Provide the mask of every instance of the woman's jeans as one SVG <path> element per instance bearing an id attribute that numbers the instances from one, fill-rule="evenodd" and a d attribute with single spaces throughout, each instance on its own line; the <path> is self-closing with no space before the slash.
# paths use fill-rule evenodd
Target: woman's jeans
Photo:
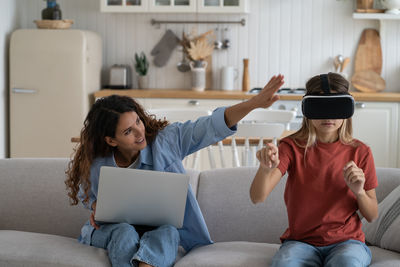
<path id="1" fill-rule="evenodd" d="M 275 267 L 280 266 L 285 267 L 304 266 L 317 267 L 321 266 L 330 267 L 342 267 L 355 266 L 359 267 L 368 266 L 371 261 L 371 253 L 369 248 L 362 242 L 355 240 L 351 240 L 327 246 L 318 247 L 302 242 L 290 240 L 286 240 L 281 246 L 278 252 L 274 256 L 272 260 L 271 266 Z"/>
<path id="2" fill-rule="evenodd" d="M 100 229 L 93 231 L 91 245 L 97 247 L 107 249 L 112 266 L 125 267 L 138 266 L 139 261 L 158 267 L 168 267 L 173 265 L 176 258 L 179 242 L 179 233 L 175 227 L 168 225 L 164 225 L 151 231 L 145 232 L 141 238 L 133 225 L 125 223 L 100 225 Z"/>

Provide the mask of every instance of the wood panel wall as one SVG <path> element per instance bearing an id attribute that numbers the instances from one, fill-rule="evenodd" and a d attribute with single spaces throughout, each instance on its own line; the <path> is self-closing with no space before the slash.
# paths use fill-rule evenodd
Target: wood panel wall
<path id="1" fill-rule="evenodd" d="M 262 87 L 272 74 L 283 73 L 286 77 L 286 87 L 303 87 L 307 79 L 314 75 L 333 70 L 332 58 L 339 54 L 354 58 L 358 40 L 364 28 L 381 28 L 378 20 L 356 20 L 351 17 L 357 1 L 347 0 L 279 0 L 250 0 L 250 14 L 244 15 L 149 14 L 125 13 L 100 13 L 99 0 L 57 0 L 63 12 L 63 18 L 74 19 L 73 28 L 91 30 L 99 33 L 103 39 L 103 57 L 104 66 L 103 84 L 107 83 L 107 69 L 113 64 L 132 64 L 133 53 L 143 51 L 148 55 L 167 29 L 171 29 L 179 36 L 185 31 L 197 30 L 200 34 L 210 29 L 230 27 L 229 36 L 232 46 L 227 50 L 215 51 L 212 58 L 213 80 L 213 88 L 219 88 L 219 74 L 222 66 L 236 66 L 239 70 L 239 77 L 236 82 L 236 88 L 241 89 L 242 62 L 243 58 L 250 58 L 250 71 L 251 87 Z M 383 77 L 387 83 L 387 92 L 400 92 L 400 20 L 384 21 L 384 32 L 382 32 L 383 64 Z M 181 59 L 180 49 L 176 48 L 167 65 L 162 68 L 150 67 L 150 88 L 190 88 L 190 73 L 179 73 L 175 66 Z M 18 0 L 18 25 L 23 28 L 34 28 L 33 20 L 40 18 L 40 13 L 46 4 L 41 0 Z M 152 18 L 162 20 L 217 20 L 221 21 L 246 19 L 246 26 L 221 24 L 223 25 L 165 24 L 159 28 L 149 25 Z M 344 73 L 350 78 L 353 72 L 353 61 Z"/>

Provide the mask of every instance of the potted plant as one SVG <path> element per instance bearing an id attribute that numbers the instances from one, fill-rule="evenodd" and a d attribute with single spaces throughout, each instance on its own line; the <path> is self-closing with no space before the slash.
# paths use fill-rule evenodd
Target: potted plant
<path id="1" fill-rule="evenodd" d="M 136 52 L 135 55 L 135 69 L 138 75 L 138 84 L 139 88 L 143 89 L 144 88 L 148 88 L 148 79 L 147 75 L 149 67 L 149 63 L 145 54 L 143 53 L 145 52 L 141 52 L 139 56 Z"/>

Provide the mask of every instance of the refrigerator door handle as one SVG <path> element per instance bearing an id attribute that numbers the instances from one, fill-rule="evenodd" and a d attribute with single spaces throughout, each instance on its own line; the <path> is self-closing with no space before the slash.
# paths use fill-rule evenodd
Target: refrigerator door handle
<path id="1" fill-rule="evenodd" d="M 31 94 L 37 93 L 37 90 L 35 89 L 28 89 L 16 88 L 12 88 L 12 92 L 14 93 L 18 93 Z"/>

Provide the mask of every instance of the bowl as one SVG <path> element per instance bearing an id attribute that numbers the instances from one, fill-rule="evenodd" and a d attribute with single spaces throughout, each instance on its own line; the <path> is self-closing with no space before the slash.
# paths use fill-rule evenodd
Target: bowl
<path id="1" fill-rule="evenodd" d="M 73 23 L 73 20 L 66 19 L 64 20 L 35 20 L 34 23 L 36 23 L 38 29 L 66 29 L 70 28 Z"/>

